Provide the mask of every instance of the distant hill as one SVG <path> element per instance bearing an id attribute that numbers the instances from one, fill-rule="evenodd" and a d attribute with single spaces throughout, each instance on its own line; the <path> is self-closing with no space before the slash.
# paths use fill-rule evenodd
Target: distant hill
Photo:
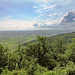
<path id="1" fill-rule="evenodd" d="M 68 30 L 33 30 L 31 31 L 0 31 L 0 44 L 1 42 L 4 46 L 8 46 L 7 47 L 12 49 L 13 47 L 13 49 L 17 48 L 17 47 L 19 43 L 23 45 L 26 45 L 28 43 L 33 43 L 36 38 L 36 36 L 39 36 L 37 35 L 48 37 L 53 36 L 58 34 L 62 34 L 72 32 L 74 31 Z"/>
<path id="2" fill-rule="evenodd" d="M 74 37 L 75 39 L 75 32 L 71 32 L 69 33 L 59 34 L 55 36 L 51 37 L 54 39 L 58 37 L 62 37 L 65 43 L 70 43 L 71 42 Z M 49 38 L 49 37 L 48 36 L 48 38 Z"/>
<path id="3" fill-rule="evenodd" d="M 71 43 L 73 38 L 75 38 L 75 32 L 71 32 L 69 33 L 58 34 L 56 35 L 47 37 L 47 40 L 50 40 L 52 37 L 52 41 L 53 40 L 57 38 L 62 37 L 65 44 L 66 43 Z M 25 45 L 33 43 L 37 40 L 33 40 L 22 44 L 22 46 L 27 46 Z"/>

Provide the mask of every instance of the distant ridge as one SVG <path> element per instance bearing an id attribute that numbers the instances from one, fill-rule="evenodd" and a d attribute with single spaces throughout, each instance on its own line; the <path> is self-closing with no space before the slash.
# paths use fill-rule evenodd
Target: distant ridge
<path id="1" fill-rule="evenodd" d="M 49 39 L 51 37 L 52 39 L 56 39 L 58 37 L 62 37 L 64 39 L 64 43 L 70 43 L 72 40 L 72 38 L 75 38 L 75 30 L 74 32 L 66 33 L 59 34 L 52 36 L 46 38 Z M 25 45 L 33 43 L 37 40 L 33 40 L 22 44 L 22 46 L 27 46 Z"/>

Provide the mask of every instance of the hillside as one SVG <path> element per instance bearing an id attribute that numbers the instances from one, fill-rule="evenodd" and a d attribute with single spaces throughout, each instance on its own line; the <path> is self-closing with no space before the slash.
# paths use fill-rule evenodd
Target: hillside
<path id="1" fill-rule="evenodd" d="M 75 32 L 71 32 L 69 33 L 59 34 L 55 36 L 51 37 L 54 39 L 60 37 L 62 37 L 65 44 L 66 43 L 71 43 L 73 38 L 75 38 Z"/>
<path id="2" fill-rule="evenodd" d="M 38 35 L 47 37 L 59 34 L 64 33 L 72 32 L 73 31 L 64 30 L 66 31 L 60 30 L 53 30 L 55 31 L 51 30 L 35 30 L 31 31 L 0 31 L 0 43 L 1 43 L 5 46 L 11 49 L 15 49 L 18 45 L 20 43 L 21 44 L 31 42 L 36 39 L 36 35 L 37 37 Z"/>
<path id="3" fill-rule="evenodd" d="M 22 46 L 19 44 L 18 48 L 13 51 L 12 52 L 13 48 L 11 51 L 6 47 L 4 47 L 1 43 L 0 46 L 0 58 L 1 56 L 0 61 L 1 59 L 0 64 L 0 75 L 75 75 L 75 32 L 71 32 L 73 33 L 62 34 L 50 37 L 37 36 L 36 40 L 33 40 L 33 43 L 26 45 L 25 43 L 25 46 Z M 71 40 L 72 38 L 72 42 Z"/>
<path id="4" fill-rule="evenodd" d="M 75 38 L 75 32 L 71 32 L 69 33 L 65 33 L 59 34 L 52 36 L 47 37 L 47 40 L 51 40 L 49 39 L 56 40 L 54 39 L 58 38 L 62 37 L 64 43 L 71 43 L 73 38 Z M 31 40 L 33 41 L 26 42 L 21 45 L 23 46 L 27 46 L 25 45 L 33 43 L 37 40 Z"/>

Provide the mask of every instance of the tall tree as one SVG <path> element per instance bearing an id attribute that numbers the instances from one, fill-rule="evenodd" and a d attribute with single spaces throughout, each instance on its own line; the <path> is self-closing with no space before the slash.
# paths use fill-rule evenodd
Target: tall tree
<path id="1" fill-rule="evenodd" d="M 1 70 L 5 68 L 5 66 L 7 66 L 8 61 L 7 48 L 3 48 L 5 47 L 1 44 L 0 45 L 0 72 L 1 74 Z"/>

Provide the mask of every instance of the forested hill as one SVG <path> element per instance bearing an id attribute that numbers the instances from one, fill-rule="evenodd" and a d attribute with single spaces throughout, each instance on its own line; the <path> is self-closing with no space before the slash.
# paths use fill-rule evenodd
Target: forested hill
<path id="1" fill-rule="evenodd" d="M 30 31 L 0 31 L 0 43 L 1 43 L 5 46 L 11 49 L 15 49 L 18 45 L 18 43 L 22 44 L 25 43 L 25 46 L 28 42 L 32 42 L 31 43 L 35 41 L 32 41 L 36 39 L 36 36 L 40 35 L 41 36 L 47 37 L 59 34 L 64 33 L 68 33 L 73 31 L 69 30 L 64 30 L 66 31 L 62 30 L 32 30 Z"/>
<path id="2" fill-rule="evenodd" d="M 71 32 L 69 33 L 65 33 L 52 36 L 46 37 L 48 41 L 49 40 L 52 39 L 53 40 L 57 38 L 61 38 L 61 36 L 65 44 L 66 43 L 71 43 L 73 38 L 75 38 L 75 32 Z M 33 41 L 26 42 L 21 45 L 23 46 L 27 46 L 25 45 L 33 43 L 37 40 L 31 40 Z"/>
<path id="3" fill-rule="evenodd" d="M 22 46 L 19 44 L 18 48 L 13 51 L 13 48 L 11 51 L 6 47 L 4 47 L 1 43 L 0 46 L 0 75 L 75 75 L 75 32 L 71 33 L 63 34 L 51 37 L 49 37 L 37 36 L 35 42 L 33 41 L 35 43 L 27 44 L 26 46 Z M 70 40 L 72 39 L 72 41 L 68 41 Z"/>
<path id="4" fill-rule="evenodd" d="M 75 39 L 75 32 L 71 32 L 69 33 L 59 34 L 55 36 L 51 37 L 54 39 L 58 37 L 62 37 L 64 39 L 65 43 L 67 43 L 71 42 L 74 37 Z"/>

